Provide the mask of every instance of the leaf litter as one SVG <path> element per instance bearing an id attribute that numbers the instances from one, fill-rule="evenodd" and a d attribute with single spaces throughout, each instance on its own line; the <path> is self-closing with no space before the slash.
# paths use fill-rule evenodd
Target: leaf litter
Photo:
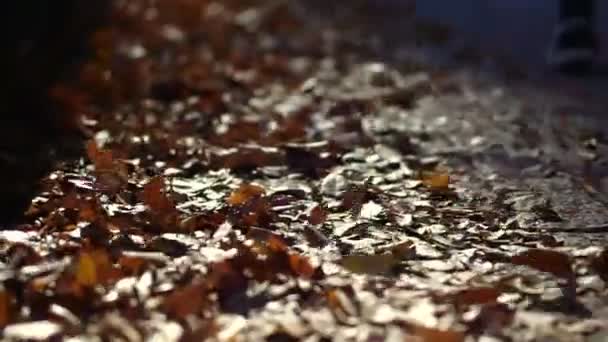
<path id="1" fill-rule="evenodd" d="M 366 45 L 354 46 L 345 39 L 335 39 L 334 29 L 306 30 L 306 19 L 295 15 L 293 2 L 275 1 L 135 0 L 115 3 L 114 20 L 95 35 L 96 53 L 83 68 L 73 89 L 88 89 L 86 94 L 64 90 L 60 95 L 73 111 L 79 111 L 96 138 L 88 142 L 80 162 L 62 164 L 43 180 L 43 189 L 28 212 L 27 220 L 14 231 L 1 232 L 0 324 L 5 338 L 12 340 L 62 338 L 147 340 L 157 335 L 174 341 L 225 340 L 377 340 L 466 341 L 470 336 L 524 341 L 553 336 L 555 325 L 564 331 L 560 340 L 580 340 L 605 328 L 589 314 L 589 298 L 605 293 L 606 250 L 586 255 L 529 229 L 522 229 L 512 215 L 523 211 L 495 193 L 471 194 L 457 171 L 438 165 L 442 155 L 429 155 L 426 142 L 433 139 L 432 131 L 405 129 L 403 118 L 431 93 L 433 76 L 426 71 L 404 72 L 380 62 L 369 63 Z M 535 219 L 552 223 L 557 217 L 547 203 Z"/>

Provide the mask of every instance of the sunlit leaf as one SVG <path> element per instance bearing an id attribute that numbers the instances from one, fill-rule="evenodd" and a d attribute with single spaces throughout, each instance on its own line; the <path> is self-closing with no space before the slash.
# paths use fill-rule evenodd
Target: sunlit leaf
<path id="1" fill-rule="evenodd" d="M 114 279 L 116 275 L 115 270 L 113 270 L 112 263 L 109 256 L 106 251 L 100 249 L 96 250 L 84 251 L 80 253 L 76 262 L 75 279 L 78 284 L 85 287 L 91 287 L 102 284 Z"/>
<path id="2" fill-rule="evenodd" d="M 96 285 L 98 281 L 98 274 L 97 267 L 95 261 L 90 253 L 85 252 L 80 255 L 78 259 L 77 265 L 76 276 L 76 281 L 80 284 L 88 287 Z"/>
<path id="3" fill-rule="evenodd" d="M 432 172 L 426 172 L 422 173 L 422 181 L 425 186 L 432 190 L 443 191 L 449 189 L 450 181 L 450 175 L 446 172 L 439 172 L 436 171 Z"/>
<path id="4" fill-rule="evenodd" d="M 297 275 L 304 278 L 312 278 L 315 273 L 315 269 L 308 259 L 307 259 L 302 256 L 295 254 L 290 254 L 288 257 L 290 266 L 292 271 Z"/>
<path id="5" fill-rule="evenodd" d="M 240 187 L 231 193 L 226 202 L 231 205 L 239 205 L 243 204 L 253 198 L 261 196 L 265 194 L 265 190 L 261 187 L 253 184 L 242 184 Z"/>

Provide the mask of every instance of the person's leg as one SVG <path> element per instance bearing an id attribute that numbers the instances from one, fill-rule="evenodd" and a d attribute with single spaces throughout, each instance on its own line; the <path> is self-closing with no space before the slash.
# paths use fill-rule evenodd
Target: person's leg
<path id="1" fill-rule="evenodd" d="M 587 73 L 591 70 L 597 50 L 597 46 L 594 28 L 594 0 L 560 0 L 559 17 L 558 25 L 555 30 L 554 39 L 551 46 L 548 58 L 548 62 L 551 67 L 561 72 L 569 74 L 583 74 Z"/>

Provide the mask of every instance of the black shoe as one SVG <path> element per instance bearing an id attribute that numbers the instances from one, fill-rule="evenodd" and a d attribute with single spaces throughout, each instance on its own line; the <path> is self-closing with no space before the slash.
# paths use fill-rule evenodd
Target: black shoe
<path id="1" fill-rule="evenodd" d="M 588 74 L 592 71 L 594 62 L 597 52 L 597 44 L 595 35 L 591 23 L 583 18 L 574 18 L 561 22 L 555 32 L 554 39 L 547 57 L 547 62 L 552 69 L 565 74 L 575 76 L 583 76 Z"/>

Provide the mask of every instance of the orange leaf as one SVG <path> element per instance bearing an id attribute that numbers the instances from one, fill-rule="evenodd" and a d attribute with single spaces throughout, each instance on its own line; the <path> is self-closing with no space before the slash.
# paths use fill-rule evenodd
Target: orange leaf
<path id="1" fill-rule="evenodd" d="M 297 275 L 306 278 L 312 278 L 315 272 L 315 268 L 311 264 L 308 259 L 296 254 L 290 254 L 289 257 L 289 264 L 292 271 Z"/>
<path id="2" fill-rule="evenodd" d="M 78 261 L 76 273 L 76 281 L 81 285 L 89 287 L 96 285 L 98 281 L 98 277 L 95 262 L 91 254 L 84 252 L 79 256 Z"/>
<path id="3" fill-rule="evenodd" d="M 448 173 L 444 172 L 430 172 L 422 174 L 422 183 L 426 186 L 432 190 L 448 190 L 450 182 L 450 177 Z"/>
<path id="4" fill-rule="evenodd" d="M 95 250 L 83 252 L 79 255 L 76 268 L 76 281 L 80 286 L 90 287 L 107 282 L 115 276 L 110 258 L 106 251 L 99 249 L 101 250 Z"/>
<path id="5" fill-rule="evenodd" d="M 265 190 L 261 187 L 256 185 L 250 184 L 242 184 L 239 188 L 232 193 L 227 200 L 228 204 L 233 205 L 239 205 L 243 204 L 247 202 L 252 198 L 259 197 L 265 194 Z"/>

